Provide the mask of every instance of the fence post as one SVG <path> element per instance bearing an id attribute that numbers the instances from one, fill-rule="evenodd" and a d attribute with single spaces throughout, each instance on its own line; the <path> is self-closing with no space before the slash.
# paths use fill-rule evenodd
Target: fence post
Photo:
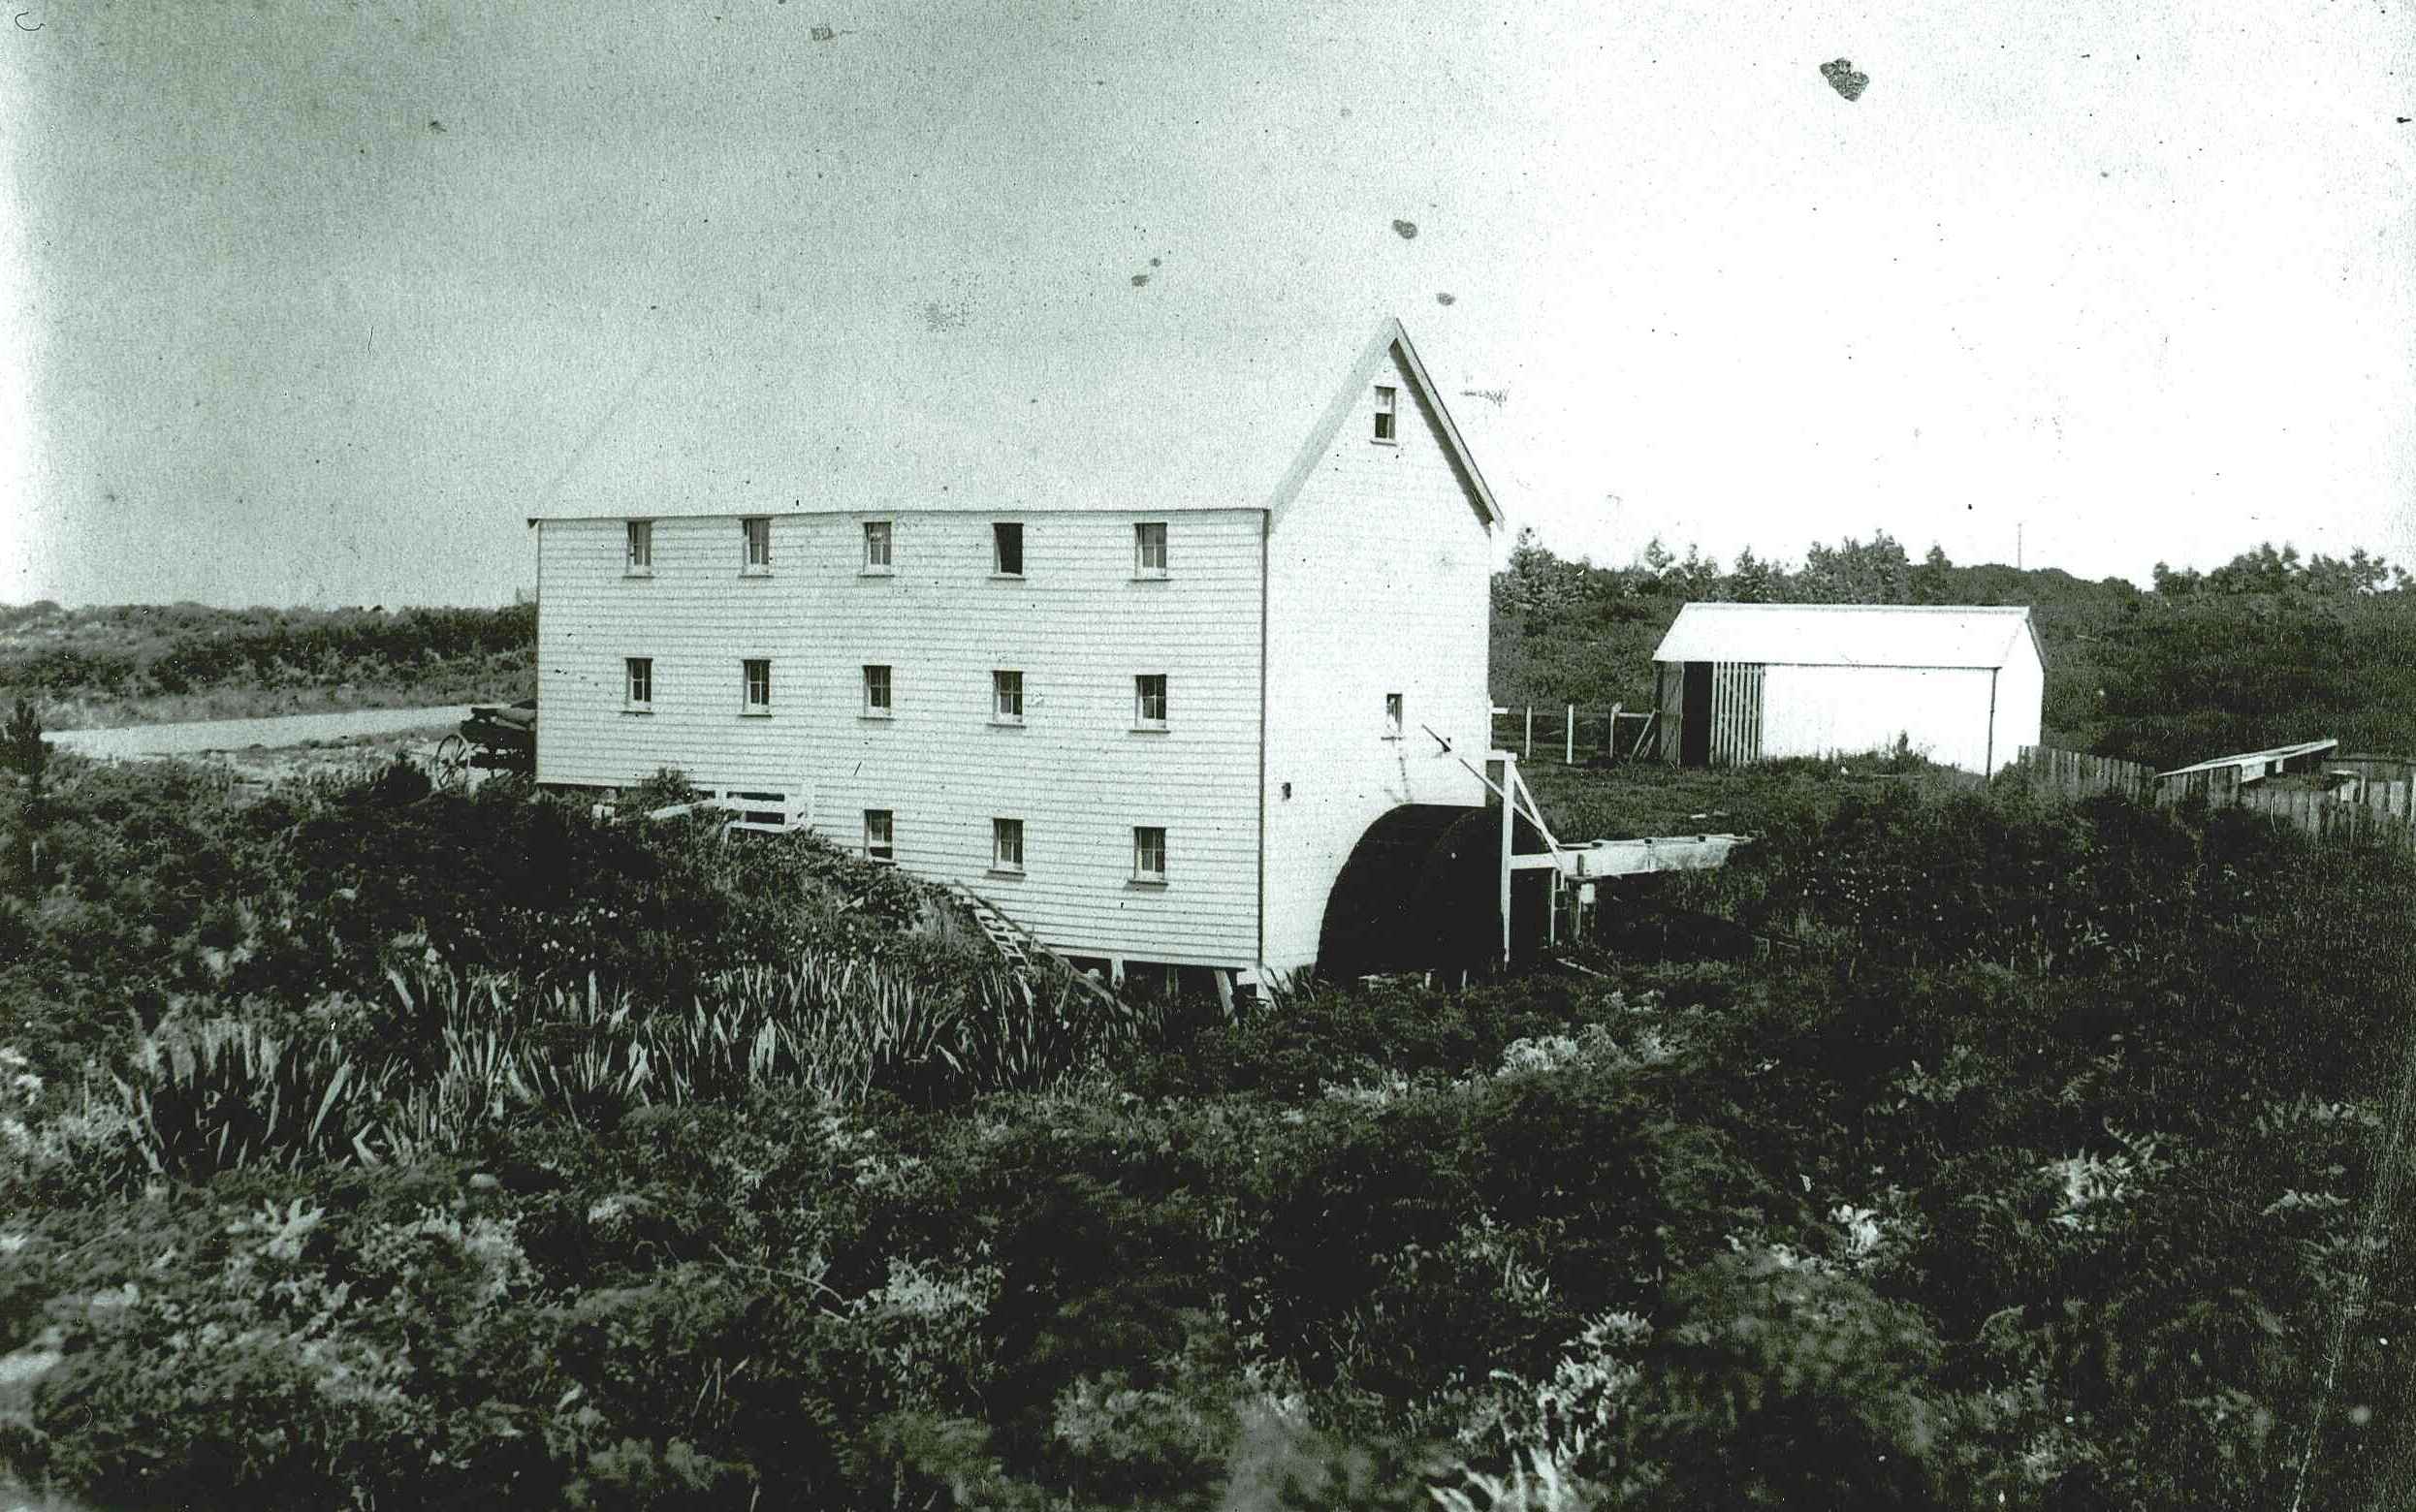
<path id="1" fill-rule="evenodd" d="M 1574 766 L 1574 705 L 1568 705 L 1565 728 L 1565 766 Z"/>
<path id="2" fill-rule="evenodd" d="M 1534 733 L 1534 710 L 1532 706 L 1525 706 L 1525 725 L 1523 760 L 1532 761 Z"/>

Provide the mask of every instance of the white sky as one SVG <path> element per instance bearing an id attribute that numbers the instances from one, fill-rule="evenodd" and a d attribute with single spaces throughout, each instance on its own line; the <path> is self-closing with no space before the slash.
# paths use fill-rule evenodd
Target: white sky
<path id="1" fill-rule="evenodd" d="M 1505 507 L 1558 551 L 1622 561 L 1648 536 L 1779 556 L 1877 527 L 1962 561 L 2010 560 L 2020 521 L 2029 564 L 2144 580 L 2155 559 L 2208 567 L 2265 538 L 2340 553 L 2360 544 L 2416 566 L 2416 1 L 2188 8 L 2065 0 L 2055 6 L 1443 5 L 899 5 L 803 0 L 513 9 L 16 1 L 0 35 L 1 600 L 333 603 L 500 602 L 534 580 L 525 515 L 575 504 L 552 494 L 601 425 L 679 425 L 679 414 L 616 406 L 672 351 L 842 330 L 857 350 L 1119 294 L 1161 305 L 1169 332 L 1304 292 L 1355 310 L 1376 291 L 1404 318 L 1469 427 Z M 1871 80 L 1850 104 L 1817 71 L 1842 55 Z M 1033 362 L 1080 372 L 1081 322 L 1055 321 L 1067 345 Z"/>

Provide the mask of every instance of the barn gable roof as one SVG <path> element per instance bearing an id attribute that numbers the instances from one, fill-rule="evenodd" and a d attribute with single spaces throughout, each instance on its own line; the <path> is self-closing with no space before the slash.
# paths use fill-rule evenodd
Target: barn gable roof
<path id="1" fill-rule="evenodd" d="M 1767 664 L 1919 668 L 2002 668 L 2026 636 L 2043 666 L 2046 658 L 2028 607 L 1811 605 L 1692 603 L 1685 605 L 1654 654 L 1657 662 L 1719 661 Z"/>
<path id="2" fill-rule="evenodd" d="M 916 331 L 737 352 L 702 347 L 673 361 L 658 353 L 596 421 L 538 498 L 530 520 L 937 510 L 976 512 L 1281 510 L 1322 456 L 1377 368 L 1394 349 L 1435 416 L 1479 514 L 1498 525 L 1503 514 L 1400 320 L 1302 319 L 1299 311 L 1212 328 L 1095 310 L 1088 324 L 1044 321 L 990 331 Z"/>

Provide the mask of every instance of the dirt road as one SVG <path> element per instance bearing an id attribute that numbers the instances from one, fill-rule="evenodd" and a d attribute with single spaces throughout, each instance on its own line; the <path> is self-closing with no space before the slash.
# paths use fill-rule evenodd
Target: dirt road
<path id="1" fill-rule="evenodd" d="M 254 748 L 277 749 L 296 747 L 310 741 L 336 741 L 420 730 L 442 731 L 467 717 L 467 706 L 447 706 L 438 708 L 370 709 L 248 719 L 48 732 L 47 739 L 59 748 L 94 758 L 190 757 L 213 753 L 238 753 Z"/>

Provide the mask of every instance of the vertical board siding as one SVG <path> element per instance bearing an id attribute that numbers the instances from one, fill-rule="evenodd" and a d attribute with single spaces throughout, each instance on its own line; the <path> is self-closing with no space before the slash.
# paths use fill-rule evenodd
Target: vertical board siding
<path id="1" fill-rule="evenodd" d="M 622 785 L 673 765 L 701 787 L 810 793 L 813 828 L 846 849 L 858 848 L 865 809 L 893 811 L 897 861 L 921 876 L 964 881 L 1057 950 L 1191 964 L 1249 965 L 1257 931 L 1258 581 L 1264 511 L 1022 512 L 796 513 L 774 518 L 772 575 L 741 580 L 736 518 L 658 520 L 652 580 L 622 578 L 620 520 L 547 521 L 541 590 L 539 781 Z M 656 714 L 620 713 L 620 657 L 655 657 Z M 1134 579 L 1133 525 L 1168 522 L 1170 569 L 1163 581 Z M 1161 887 L 1131 883 L 1132 829 L 1167 831 L 1167 880 Z M 1142 673 L 1169 677 L 1168 729 L 1135 732 L 1132 678 Z M 774 709 L 769 718 L 739 715 L 742 657 L 773 660 Z M 1023 875 L 991 874 L 991 818 L 1025 821 Z M 1024 577 L 993 576 L 992 522 L 1024 521 Z M 1024 724 L 992 723 L 992 671 L 1023 673 Z M 862 667 L 892 667 L 892 718 L 862 718 Z M 892 572 L 863 571 L 863 524 L 892 520 Z"/>
<path id="2" fill-rule="evenodd" d="M 1742 765 L 1761 760 L 1764 671 L 1762 664 L 1716 662 L 1712 664 L 1712 726 L 1708 758 L 1711 765 Z"/>
<path id="3" fill-rule="evenodd" d="M 1314 960 L 1332 884 L 1368 826 L 1404 803 L 1481 805 L 1486 789 L 1460 760 L 1481 767 L 1491 739 L 1487 670 L 1492 533 L 1447 448 L 1439 420 L 1395 352 L 1377 369 L 1322 457 L 1272 525 L 1268 540 L 1265 964 L 1290 972 Z M 1401 399 L 1393 445 L 1373 440 L 1374 386 L 1393 387 Z M 1383 740 L 1383 696 L 1402 692 L 1407 711 L 1402 740 Z"/>

